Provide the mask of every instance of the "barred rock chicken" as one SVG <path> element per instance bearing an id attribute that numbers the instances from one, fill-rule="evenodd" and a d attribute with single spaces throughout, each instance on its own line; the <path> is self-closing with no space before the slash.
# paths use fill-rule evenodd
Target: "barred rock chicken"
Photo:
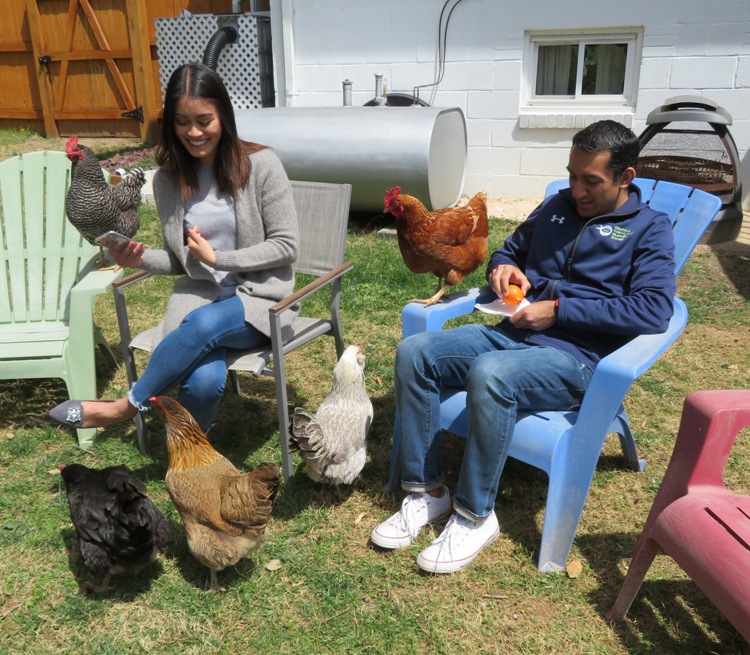
<path id="1" fill-rule="evenodd" d="M 396 217 L 396 229 L 400 251 L 407 267 L 414 273 L 432 273 L 438 277 L 438 290 L 431 298 L 411 300 L 428 306 L 436 304 L 449 289 L 475 270 L 488 258 L 488 219 L 485 192 L 480 192 L 470 199 L 466 205 L 429 211 L 416 197 L 401 193 L 400 187 L 394 187 L 386 193 L 384 211 Z"/>
<path id="2" fill-rule="evenodd" d="M 373 418 L 373 406 L 366 392 L 364 375 L 365 359 L 360 345 L 352 345 L 346 349 L 334 368 L 332 388 L 314 415 L 305 408 L 295 408 L 290 427 L 290 448 L 299 451 L 306 463 L 309 477 L 314 481 L 335 484 L 338 493 L 338 484 L 351 484 L 363 469 L 366 458 L 366 440 Z"/>
<path id="3" fill-rule="evenodd" d="M 71 182 L 67 195 L 65 208 L 68 218 L 73 226 L 81 233 L 86 240 L 93 244 L 95 238 L 111 230 L 132 238 L 140 227 L 140 218 L 137 211 L 141 201 L 141 189 L 145 183 L 145 175 L 142 169 L 136 168 L 123 177 L 119 184 L 111 185 L 105 179 L 100 165 L 92 151 L 87 146 L 79 145 L 77 136 L 71 136 L 66 145 L 67 158 L 72 161 Z M 97 269 L 105 264 L 103 250 L 100 245 L 100 254 Z"/>
<path id="4" fill-rule="evenodd" d="M 60 467 L 62 477 L 65 483 L 71 518 L 77 534 L 78 546 L 84 565 L 90 570 L 97 582 L 85 584 L 86 589 L 97 593 L 111 591 L 110 580 L 112 575 L 134 574 L 155 560 L 159 551 L 167 545 L 169 538 L 169 525 L 163 514 L 146 495 L 146 486 L 124 466 L 115 466 L 102 469 L 91 469 L 79 463 Z"/>
<path id="5" fill-rule="evenodd" d="M 168 492 L 181 517 L 186 533 L 189 549 L 195 558 L 210 569 L 210 591 L 224 590 L 218 583 L 217 572 L 235 564 L 242 558 L 256 552 L 266 541 L 268 523 L 280 482 L 278 468 L 271 463 L 263 463 L 247 474 L 240 473 L 231 462 L 212 447 L 194 419 L 177 401 L 165 396 L 150 398 L 152 405 L 165 421 L 168 462 L 165 484 Z"/>

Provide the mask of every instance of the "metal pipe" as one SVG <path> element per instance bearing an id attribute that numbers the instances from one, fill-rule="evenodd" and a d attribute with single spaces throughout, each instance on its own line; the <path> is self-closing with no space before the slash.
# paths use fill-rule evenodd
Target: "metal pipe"
<path id="1" fill-rule="evenodd" d="M 386 99 L 384 95 L 383 88 L 383 74 L 375 74 L 375 92 L 374 101 L 376 105 L 382 105 L 386 104 Z"/>

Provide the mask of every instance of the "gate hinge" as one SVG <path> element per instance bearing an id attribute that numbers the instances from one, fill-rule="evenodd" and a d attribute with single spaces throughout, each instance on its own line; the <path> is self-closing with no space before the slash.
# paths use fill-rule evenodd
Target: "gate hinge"
<path id="1" fill-rule="evenodd" d="M 137 119 L 140 123 L 144 123 L 144 119 L 142 106 L 135 107 L 135 109 L 121 113 L 121 117 L 126 118 L 132 118 Z"/>

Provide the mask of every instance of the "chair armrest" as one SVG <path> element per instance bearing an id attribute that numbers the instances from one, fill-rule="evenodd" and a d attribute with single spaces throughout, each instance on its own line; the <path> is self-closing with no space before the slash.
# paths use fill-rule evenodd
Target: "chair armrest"
<path id="1" fill-rule="evenodd" d="M 72 289 L 70 293 L 80 293 L 96 295 L 106 291 L 123 276 L 124 273 L 121 269 L 116 271 L 112 270 L 88 270 Z"/>
<path id="2" fill-rule="evenodd" d="M 593 430 L 597 431 L 606 430 L 619 411 L 626 394 L 637 377 L 649 369 L 654 362 L 672 345 L 684 330 L 688 315 L 687 308 L 681 299 L 674 298 L 674 312 L 666 332 L 650 335 L 640 335 L 601 360 L 595 369 L 576 421 L 575 430 L 581 440 L 589 439 L 586 434 Z"/>
<path id="3" fill-rule="evenodd" d="M 146 279 L 152 275 L 152 274 L 144 270 L 139 270 L 133 273 L 132 273 L 113 283 L 113 288 L 117 290 L 126 288 L 131 285 Z"/>
<path id="4" fill-rule="evenodd" d="M 495 293 L 487 286 L 486 286 L 444 296 L 441 302 L 427 307 L 418 303 L 409 303 L 402 310 L 402 339 L 414 334 L 427 331 L 436 331 L 442 329 L 445 322 L 456 317 L 472 313 L 477 302 L 486 299 L 488 302 L 496 297 Z"/>
<path id="5" fill-rule="evenodd" d="M 314 280 L 302 288 L 273 305 L 268 310 L 270 314 L 277 314 L 286 310 L 317 291 L 327 285 L 341 277 L 355 266 L 353 261 L 349 261 L 342 264 Z"/>
<path id="6" fill-rule="evenodd" d="M 674 298 L 674 313 L 665 332 L 657 334 L 641 335 L 635 338 L 603 359 L 598 365 L 594 375 L 601 369 L 608 375 L 616 371 L 634 380 L 648 369 L 676 340 L 682 333 L 687 323 L 688 313 L 685 303 L 679 298 Z"/>

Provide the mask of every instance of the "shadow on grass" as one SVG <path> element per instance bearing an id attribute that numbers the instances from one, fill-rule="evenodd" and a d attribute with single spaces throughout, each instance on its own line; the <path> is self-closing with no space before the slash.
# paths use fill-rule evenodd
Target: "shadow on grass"
<path id="1" fill-rule="evenodd" d="M 98 593 L 90 592 L 86 589 L 86 584 L 98 582 L 87 568 L 83 562 L 79 550 L 77 534 L 74 528 L 67 527 L 60 530 L 61 536 L 68 556 L 69 568 L 77 583 L 81 596 L 95 600 L 109 599 L 124 602 L 137 601 L 141 595 L 149 591 L 153 583 L 163 572 L 163 568 L 158 558 L 136 574 L 128 574 L 121 576 L 113 576 L 110 581 L 111 591 Z M 174 526 L 170 525 L 170 531 L 174 535 Z"/>
<path id="2" fill-rule="evenodd" d="M 694 583 L 687 579 L 654 579 L 654 575 L 648 573 L 624 621 L 610 623 L 624 646 L 631 653 L 708 653 L 742 655 L 750 655 L 750 646 Z M 605 619 L 614 602 L 624 578 L 617 565 L 629 561 L 635 549 L 638 533 L 611 533 L 580 536 L 576 541 L 600 584 L 589 596 L 589 601 Z M 660 553 L 657 558 L 667 556 Z"/>
<path id="3" fill-rule="evenodd" d="M 63 379 L 51 378 L 30 378 L 28 379 L 18 379 L 0 380 L 0 430 L 12 427 L 26 429 L 45 428 L 52 425 L 47 416 L 47 411 L 62 402 L 70 399 Z M 110 366 L 97 349 L 96 358 L 97 396 L 101 394 L 115 376 L 117 369 Z"/>
<path id="4" fill-rule="evenodd" d="M 738 293 L 742 295 L 744 299 L 750 299 L 750 245 L 745 243 L 735 241 L 722 244 L 713 245 L 711 248 L 725 274 L 735 287 Z"/>

